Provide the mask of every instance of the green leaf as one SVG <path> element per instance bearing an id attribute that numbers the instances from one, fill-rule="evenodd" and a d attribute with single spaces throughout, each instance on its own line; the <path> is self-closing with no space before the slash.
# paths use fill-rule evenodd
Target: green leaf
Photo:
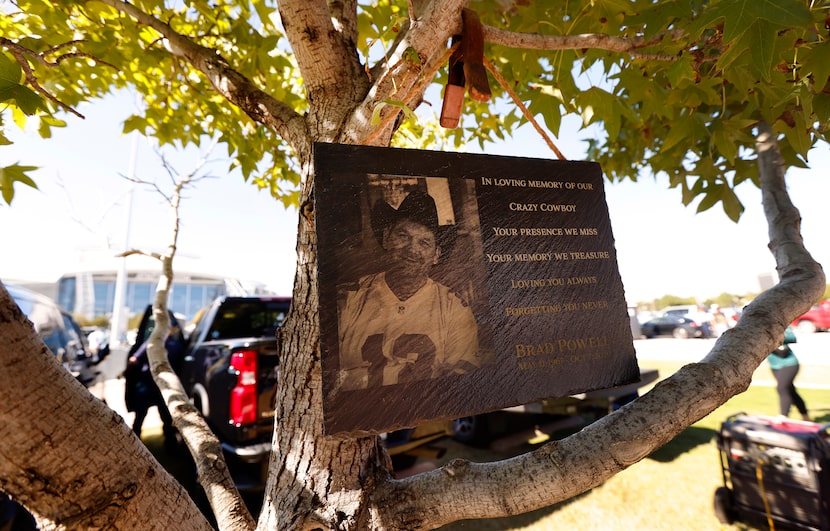
<path id="1" fill-rule="evenodd" d="M 40 116 L 40 120 L 46 123 L 50 126 L 55 127 L 66 127 L 67 124 L 65 120 L 49 115 Z"/>
<path id="2" fill-rule="evenodd" d="M 23 79 L 22 69 L 18 63 L 4 53 L 0 53 L 0 90 L 6 89 L 15 86 L 19 86 Z"/>
<path id="3" fill-rule="evenodd" d="M 579 94 L 575 99 L 578 105 L 582 110 L 583 126 L 587 126 L 597 121 L 604 120 L 611 115 L 613 108 L 613 104 L 616 98 L 607 92 L 597 87 L 593 87 Z"/>
<path id="4" fill-rule="evenodd" d="M 723 195 L 722 191 L 724 187 L 721 185 L 714 185 L 707 188 L 702 199 L 698 205 L 697 210 L 698 213 L 703 212 L 711 208 L 720 201 Z"/>
<path id="5" fill-rule="evenodd" d="M 804 64 L 806 73 L 811 75 L 814 86 L 817 92 L 822 90 L 830 84 L 830 40 L 825 40 L 813 45 L 809 48 L 802 50 L 800 57 Z"/>
<path id="6" fill-rule="evenodd" d="M 641 11 L 639 15 L 635 20 L 645 26 L 644 37 L 649 38 L 662 31 L 676 20 L 690 18 L 692 14 L 690 2 L 686 1 L 669 0 L 658 2 Z"/>
<path id="7" fill-rule="evenodd" d="M 713 4 L 711 9 L 706 9 L 695 26 L 699 29 L 714 26 L 720 21 L 724 21 L 723 38 L 728 44 L 736 40 L 756 22 L 760 19 L 766 20 L 778 28 L 792 26 L 806 26 L 812 22 L 812 16 L 809 9 L 804 2 L 797 0 L 722 0 Z"/>
<path id="8" fill-rule="evenodd" d="M 812 139 L 803 113 L 797 113 L 793 115 L 796 124 L 792 127 L 784 126 L 783 131 L 789 143 L 795 152 L 805 158 L 812 145 Z"/>
<path id="9" fill-rule="evenodd" d="M 669 82 L 674 86 L 680 86 L 683 81 L 695 81 L 695 74 L 692 65 L 693 58 L 688 54 L 674 61 L 670 67 L 666 70 L 666 76 Z"/>
<path id="10" fill-rule="evenodd" d="M 689 132 L 689 128 L 685 127 L 683 122 L 677 122 L 675 127 L 673 127 L 669 130 L 662 143 L 662 150 L 668 150 L 676 146 L 680 145 L 687 140 Z"/>
<path id="11" fill-rule="evenodd" d="M 830 129 L 830 94 L 817 94 L 813 100 L 813 109 L 820 123 L 824 130 Z"/>
<path id="12" fill-rule="evenodd" d="M 400 108 L 404 113 L 407 118 L 412 118 L 417 120 L 417 117 L 411 109 L 404 102 L 396 100 L 386 99 L 377 105 L 374 109 L 370 123 L 377 126 L 380 122 L 380 114 L 383 108 L 387 105 L 391 105 Z"/>
<path id="13" fill-rule="evenodd" d="M 46 122 L 42 120 L 39 120 L 38 129 L 38 133 L 40 137 L 46 139 L 51 138 L 52 134 L 51 133 L 51 126 Z"/>
<path id="14" fill-rule="evenodd" d="M 732 135 L 721 126 L 715 129 L 712 134 L 712 140 L 719 153 L 731 163 L 733 163 L 738 153 L 738 145 Z"/>
<path id="15" fill-rule="evenodd" d="M 749 49 L 751 54 L 753 66 L 755 70 L 760 76 L 762 80 L 769 82 L 774 61 L 774 43 L 776 35 L 776 30 L 770 23 L 762 19 L 758 19 L 749 29 L 741 40 Z"/>
<path id="16" fill-rule="evenodd" d="M 694 199 L 698 194 L 698 192 L 686 187 L 685 184 L 682 187 L 681 196 L 681 200 L 684 206 L 688 206 Z"/>
<path id="17" fill-rule="evenodd" d="M 798 153 L 815 141 L 828 139 L 830 128 L 830 94 L 822 93 L 830 73 L 830 50 L 821 3 L 815 3 L 815 21 L 805 0 L 576 0 L 565 2 L 478 0 L 472 4 L 485 24 L 509 31 L 557 35 L 592 33 L 627 38 L 643 36 L 652 44 L 632 54 L 592 49 L 546 53 L 487 45 L 487 54 L 535 116 L 559 137 L 570 112 L 598 130 L 590 145 L 591 154 L 613 178 L 635 178 L 642 172 L 666 174 L 688 204 L 710 194 L 732 216 L 741 209 L 730 203 L 726 174 L 736 183 L 745 178 L 757 183 L 751 134 L 753 125 L 762 118 L 787 135 L 781 146 L 787 165 L 804 164 Z M 14 16 L 0 16 L 0 35 L 37 52 L 75 40 L 76 50 L 115 65 L 113 69 L 76 56 L 50 68 L 31 62 L 36 77 L 57 99 L 73 108 L 127 87 L 145 96 L 145 112 L 124 122 L 124 132 L 137 131 L 175 146 L 196 146 L 206 138 L 222 138 L 230 166 L 240 169 L 247 183 L 254 182 L 282 200 L 293 197 L 297 163 L 284 141 L 219 95 L 204 74 L 171 55 L 156 31 L 99 2 L 21 0 L 13 3 Z M 135 0 L 132 4 L 226 59 L 232 68 L 298 116 L 325 102 L 310 102 L 296 60 L 279 24 L 277 1 L 189 0 L 182 2 Z M 522 119 L 498 87 L 494 87 L 493 103 L 464 105 L 463 127 L 450 131 L 432 128 L 424 114 L 434 113 L 437 107 L 419 109 L 420 122 L 405 120 L 392 140 L 442 149 L 460 147 L 465 142 L 487 143 L 506 138 Z M 398 0 L 358 1 L 357 39 L 353 53 L 363 62 L 358 87 L 371 91 L 377 65 L 386 60 L 395 40 L 410 48 L 409 58 L 417 63 L 423 42 L 409 42 L 406 4 Z M 36 113 L 42 135 L 51 134 L 51 103 L 27 93 L 4 92 L 14 123 L 28 126 L 27 113 Z M 6 51 L 0 51 L 0 90 L 23 87 L 22 72 Z M 776 118 L 800 112 L 805 113 L 800 123 L 792 129 Z M 375 105 L 372 121 L 376 123 L 385 105 L 402 105 L 392 98 Z M 435 86 L 447 79 L 444 64 L 424 99 L 432 99 Z M 651 58 L 652 54 L 678 57 L 673 61 Z M 718 182 L 725 190 L 718 194 L 709 184 Z M 778 71 L 781 64 L 794 65 L 791 72 Z M 693 162 L 712 158 L 698 167 Z M 651 41 L 665 32 L 664 40 Z M 12 122 L 4 112 L 5 126 Z"/>
<path id="18" fill-rule="evenodd" d="M 738 222 L 745 209 L 732 188 L 725 186 L 721 192 L 720 200 L 724 211 L 732 222 Z"/>
<path id="19" fill-rule="evenodd" d="M 20 85 L 13 85 L 0 89 L 0 102 L 14 102 L 19 110 L 28 116 L 32 116 L 40 110 L 47 110 L 44 100 L 39 95 L 27 87 Z"/>
<path id="20" fill-rule="evenodd" d="M 0 167 L 0 191 L 5 202 L 10 206 L 14 196 L 14 184 L 18 182 L 36 189 L 37 189 L 35 182 L 25 173 L 37 169 L 37 166 L 22 166 L 15 164 L 7 167 Z"/>
<path id="21" fill-rule="evenodd" d="M 122 133 L 127 134 L 136 131 L 140 132 L 141 134 L 145 134 L 147 130 L 148 125 L 147 121 L 144 117 L 136 115 L 132 115 L 125 120 L 123 126 Z"/>

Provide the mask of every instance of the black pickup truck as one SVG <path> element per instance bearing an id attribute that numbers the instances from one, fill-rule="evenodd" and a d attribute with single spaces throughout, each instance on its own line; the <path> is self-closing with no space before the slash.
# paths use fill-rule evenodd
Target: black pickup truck
<path id="1" fill-rule="evenodd" d="M 279 362 L 276 332 L 287 315 L 290 307 L 290 297 L 260 296 L 220 297 L 200 313 L 194 329 L 190 332 L 181 366 L 178 370 L 183 385 L 194 405 L 201 413 L 222 444 L 226 460 L 239 489 L 244 491 L 263 487 L 266 475 L 274 422 L 274 409 Z"/>

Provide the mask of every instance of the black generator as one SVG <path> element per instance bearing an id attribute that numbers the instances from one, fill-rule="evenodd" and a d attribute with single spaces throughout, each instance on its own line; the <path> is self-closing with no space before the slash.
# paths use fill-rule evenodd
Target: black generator
<path id="1" fill-rule="evenodd" d="M 722 468 L 724 485 L 716 490 L 714 503 L 716 516 L 721 523 L 730 524 L 738 520 L 764 528 L 830 531 L 830 441 L 828 434 L 829 425 L 784 418 L 740 413 L 729 417 L 723 424 L 717 438 L 717 442 Z"/>

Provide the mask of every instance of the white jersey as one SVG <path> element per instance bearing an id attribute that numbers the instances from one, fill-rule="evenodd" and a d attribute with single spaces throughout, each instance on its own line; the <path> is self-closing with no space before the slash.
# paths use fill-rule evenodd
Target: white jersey
<path id="1" fill-rule="evenodd" d="M 399 300 L 386 283 L 384 272 L 361 278 L 358 283 L 343 293 L 338 306 L 341 383 L 346 390 L 428 379 L 454 373 L 459 374 L 478 366 L 478 350 L 477 327 L 472 311 L 448 288 L 428 278 L 423 287 L 405 301 Z"/>

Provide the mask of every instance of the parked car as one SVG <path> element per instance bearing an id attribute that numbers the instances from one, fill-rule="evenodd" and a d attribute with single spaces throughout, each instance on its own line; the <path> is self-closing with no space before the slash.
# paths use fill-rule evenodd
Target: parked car
<path id="1" fill-rule="evenodd" d="M 243 297 L 221 297 L 213 301 L 207 309 L 199 314 L 199 318 L 188 339 L 179 376 L 186 392 L 222 445 L 226 462 L 240 491 L 257 490 L 263 486 L 270 452 L 275 413 L 274 409 L 279 362 L 276 334 L 290 308 L 290 298 L 267 296 L 247 296 Z"/>
<path id="2" fill-rule="evenodd" d="M 675 305 L 666 307 L 661 310 L 661 315 L 670 315 L 682 317 L 683 316 L 689 316 L 698 312 L 698 305 Z"/>
<path id="3" fill-rule="evenodd" d="M 669 336 L 680 339 L 705 337 L 704 329 L 694 320 L 690 318 L 670 314 L 654 318 L 641 325 L 641 334 L 647 338 L 653 338 L 659 336 Z"/>
<path id="4" fill-rule="evenodd" d="M 95 366 L 104 358 L 92 354 L 88 347 L 85 334 L 73 317 L 49 297 L 17 285 L 5 284 L 6 288 L 21 310 L 32 322 L 36 331 L 46 345 L 62 365 L 82 383 L 88 386 L 94 382 L 99 373 Z"/>
<path id="5" fill-rule="evenodd" d="M 826 299 L 815 305 L 807 312 L 793 321 L 790 326 L 795 327 L 799 332 L 806 333 L 813 333 L 830 329 L 830 299 Z"/>

